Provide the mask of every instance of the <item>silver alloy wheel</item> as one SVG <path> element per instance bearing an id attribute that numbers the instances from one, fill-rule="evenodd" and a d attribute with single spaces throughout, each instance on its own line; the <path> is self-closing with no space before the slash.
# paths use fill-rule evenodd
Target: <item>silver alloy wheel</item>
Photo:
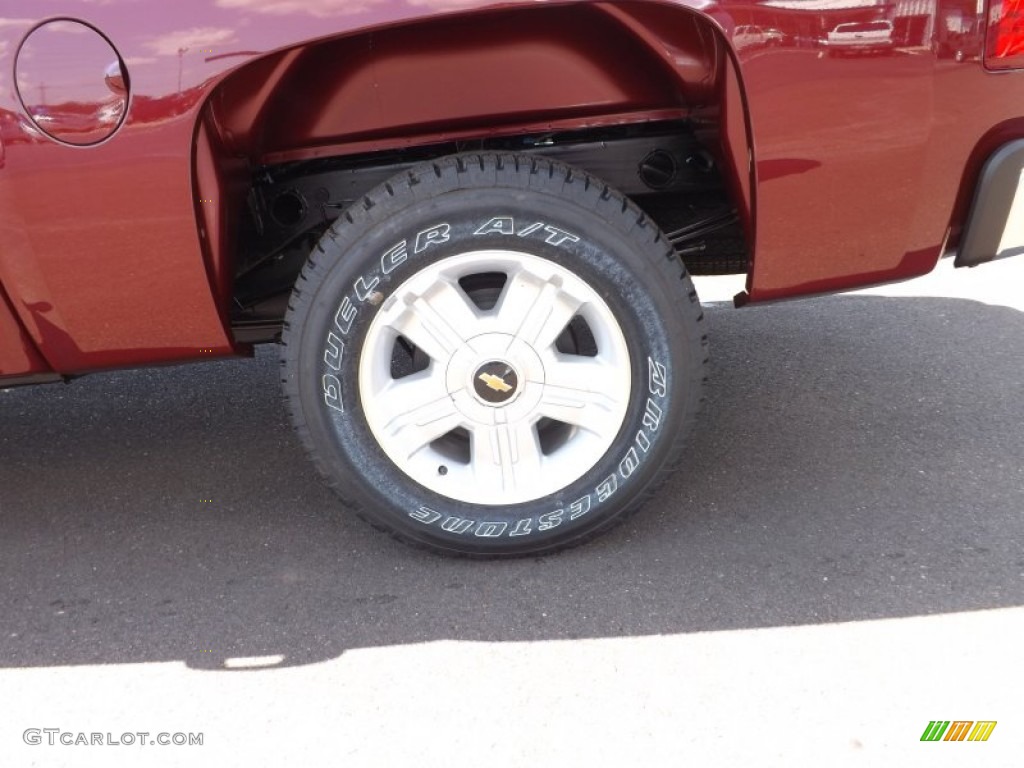
<path id="1" fill-rule="evenodd" d="M 448 498 L 476 504 L 505 505 L 526 502 L 554 493 L 576 481 L 603 457 L 621 429 L 631 391 L 631 366 L 625 336 L 604 299 L 580 277 L 553 261 L 518 251 L 490 250 L 464 253 L 428 265 L 406 280 L 389 298 L 370 324 L 359 360 L 358 379 L 362 408 L 373 436 L 393 463 L 418 483 Z"/>

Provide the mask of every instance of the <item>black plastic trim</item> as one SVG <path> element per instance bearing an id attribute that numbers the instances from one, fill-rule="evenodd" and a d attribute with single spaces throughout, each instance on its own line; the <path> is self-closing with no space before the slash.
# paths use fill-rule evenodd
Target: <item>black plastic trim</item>
<path id="1" fill-rule="evenodd" d="M 999 247 L 1017 191 L 1024 166 L 1024 139 L 1008 143 L 995 152 L 984 165 L 977 186 L 962 241 L 954 262 L 956 267 L 974 266 L 994 260 L 1024 253 L 1024 248 L 1009 248 L 1000 252 Z"/>

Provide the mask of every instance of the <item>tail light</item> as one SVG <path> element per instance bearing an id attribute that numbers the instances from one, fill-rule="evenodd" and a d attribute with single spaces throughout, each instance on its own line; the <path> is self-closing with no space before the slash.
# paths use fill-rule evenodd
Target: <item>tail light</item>
<path id="1" fill-rule="evenodd" d="M 985 56 L 985 64 L 988 69 L 999 69 L 1024 68 L 1024 0 L 991 0 L 988 18 L 988 26 Z"/>

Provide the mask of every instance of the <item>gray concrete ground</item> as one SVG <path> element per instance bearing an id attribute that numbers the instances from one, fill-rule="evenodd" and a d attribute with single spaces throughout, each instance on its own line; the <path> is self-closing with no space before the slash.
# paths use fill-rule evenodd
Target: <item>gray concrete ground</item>
<path id="1" fill-rule="evenodd" d="M 926 279 L 855 294 L 735 311 L 720 303 L 739 288 L 733 280 L 701 280 L 713 347 L 712 381 L 685 468 L 635 520 L 592 545 L 555 557 L 506 563 L 452 562 L 407 549 L 341 512 L 292 438 L 279 398 L 274 349 L 248 361 L 98 375 L 72 385 L 0 392 L 0 765 L 261 765 L 768 766 L 1019 765 L 1024 749 L 1024 376 L 1024 262 L 1022 258 L 967 272 L 943 268 Z M 23 743 L 29 728 L 104 734 L 202 732 L 203 746 L 71 746 Z M 999 721 L 987 743 L 920 743 L 921 733 L 932 719 Z"/>

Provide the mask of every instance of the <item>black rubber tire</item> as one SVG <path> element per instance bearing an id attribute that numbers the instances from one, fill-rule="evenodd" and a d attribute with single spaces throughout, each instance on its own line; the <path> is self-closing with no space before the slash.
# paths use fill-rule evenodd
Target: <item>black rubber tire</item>
<path id="1" fill-rule="evenodd" d="M 295 427 L 319 471 L 348 506 L 373 525 L 405 541 L 450 555 L 509 556 L 546 553 L 578 544 L 609 529 L 648 500 L 680 461 L 684 437 L 699 405 L 706 360 L 706 337 L 702 330 L 703 316 L 694 288 L 674 250 L 651 220 L 622 194 L 577 169 L 545 159 L 517 154 L 460 154 L 419 166 L 392 179 L 349 208 L 321 239 L 295 285 L 283 332 L 283 383 Z M 516 238 L 516 249 L 556 261 L 593 285 L 617 317 L 628 344 L 633 375 L 629 409 L 614 443 L 591 470 L 556 494 L 505 507 L 458 502 L 419 485 L 392 463 L 370 432 L 359 401 L 357 371 L 363 340 L 373 317 L 394 289 L 424 266 L 451 255 L 487 247 L 505 247 L 506 234 L 475 235 L 482 224 L 499 215 L 548 224 L 579 236 L 578 240 L 551 244 L 544 236 Z M 440 221 L 446 222 L 447 238 L 416 254 L 411 246 L 404 261 L 385 275 L 381 257 L 402 240 L 411 240 Z M 369 284 L 376 293 L 361 301 Z"/>

